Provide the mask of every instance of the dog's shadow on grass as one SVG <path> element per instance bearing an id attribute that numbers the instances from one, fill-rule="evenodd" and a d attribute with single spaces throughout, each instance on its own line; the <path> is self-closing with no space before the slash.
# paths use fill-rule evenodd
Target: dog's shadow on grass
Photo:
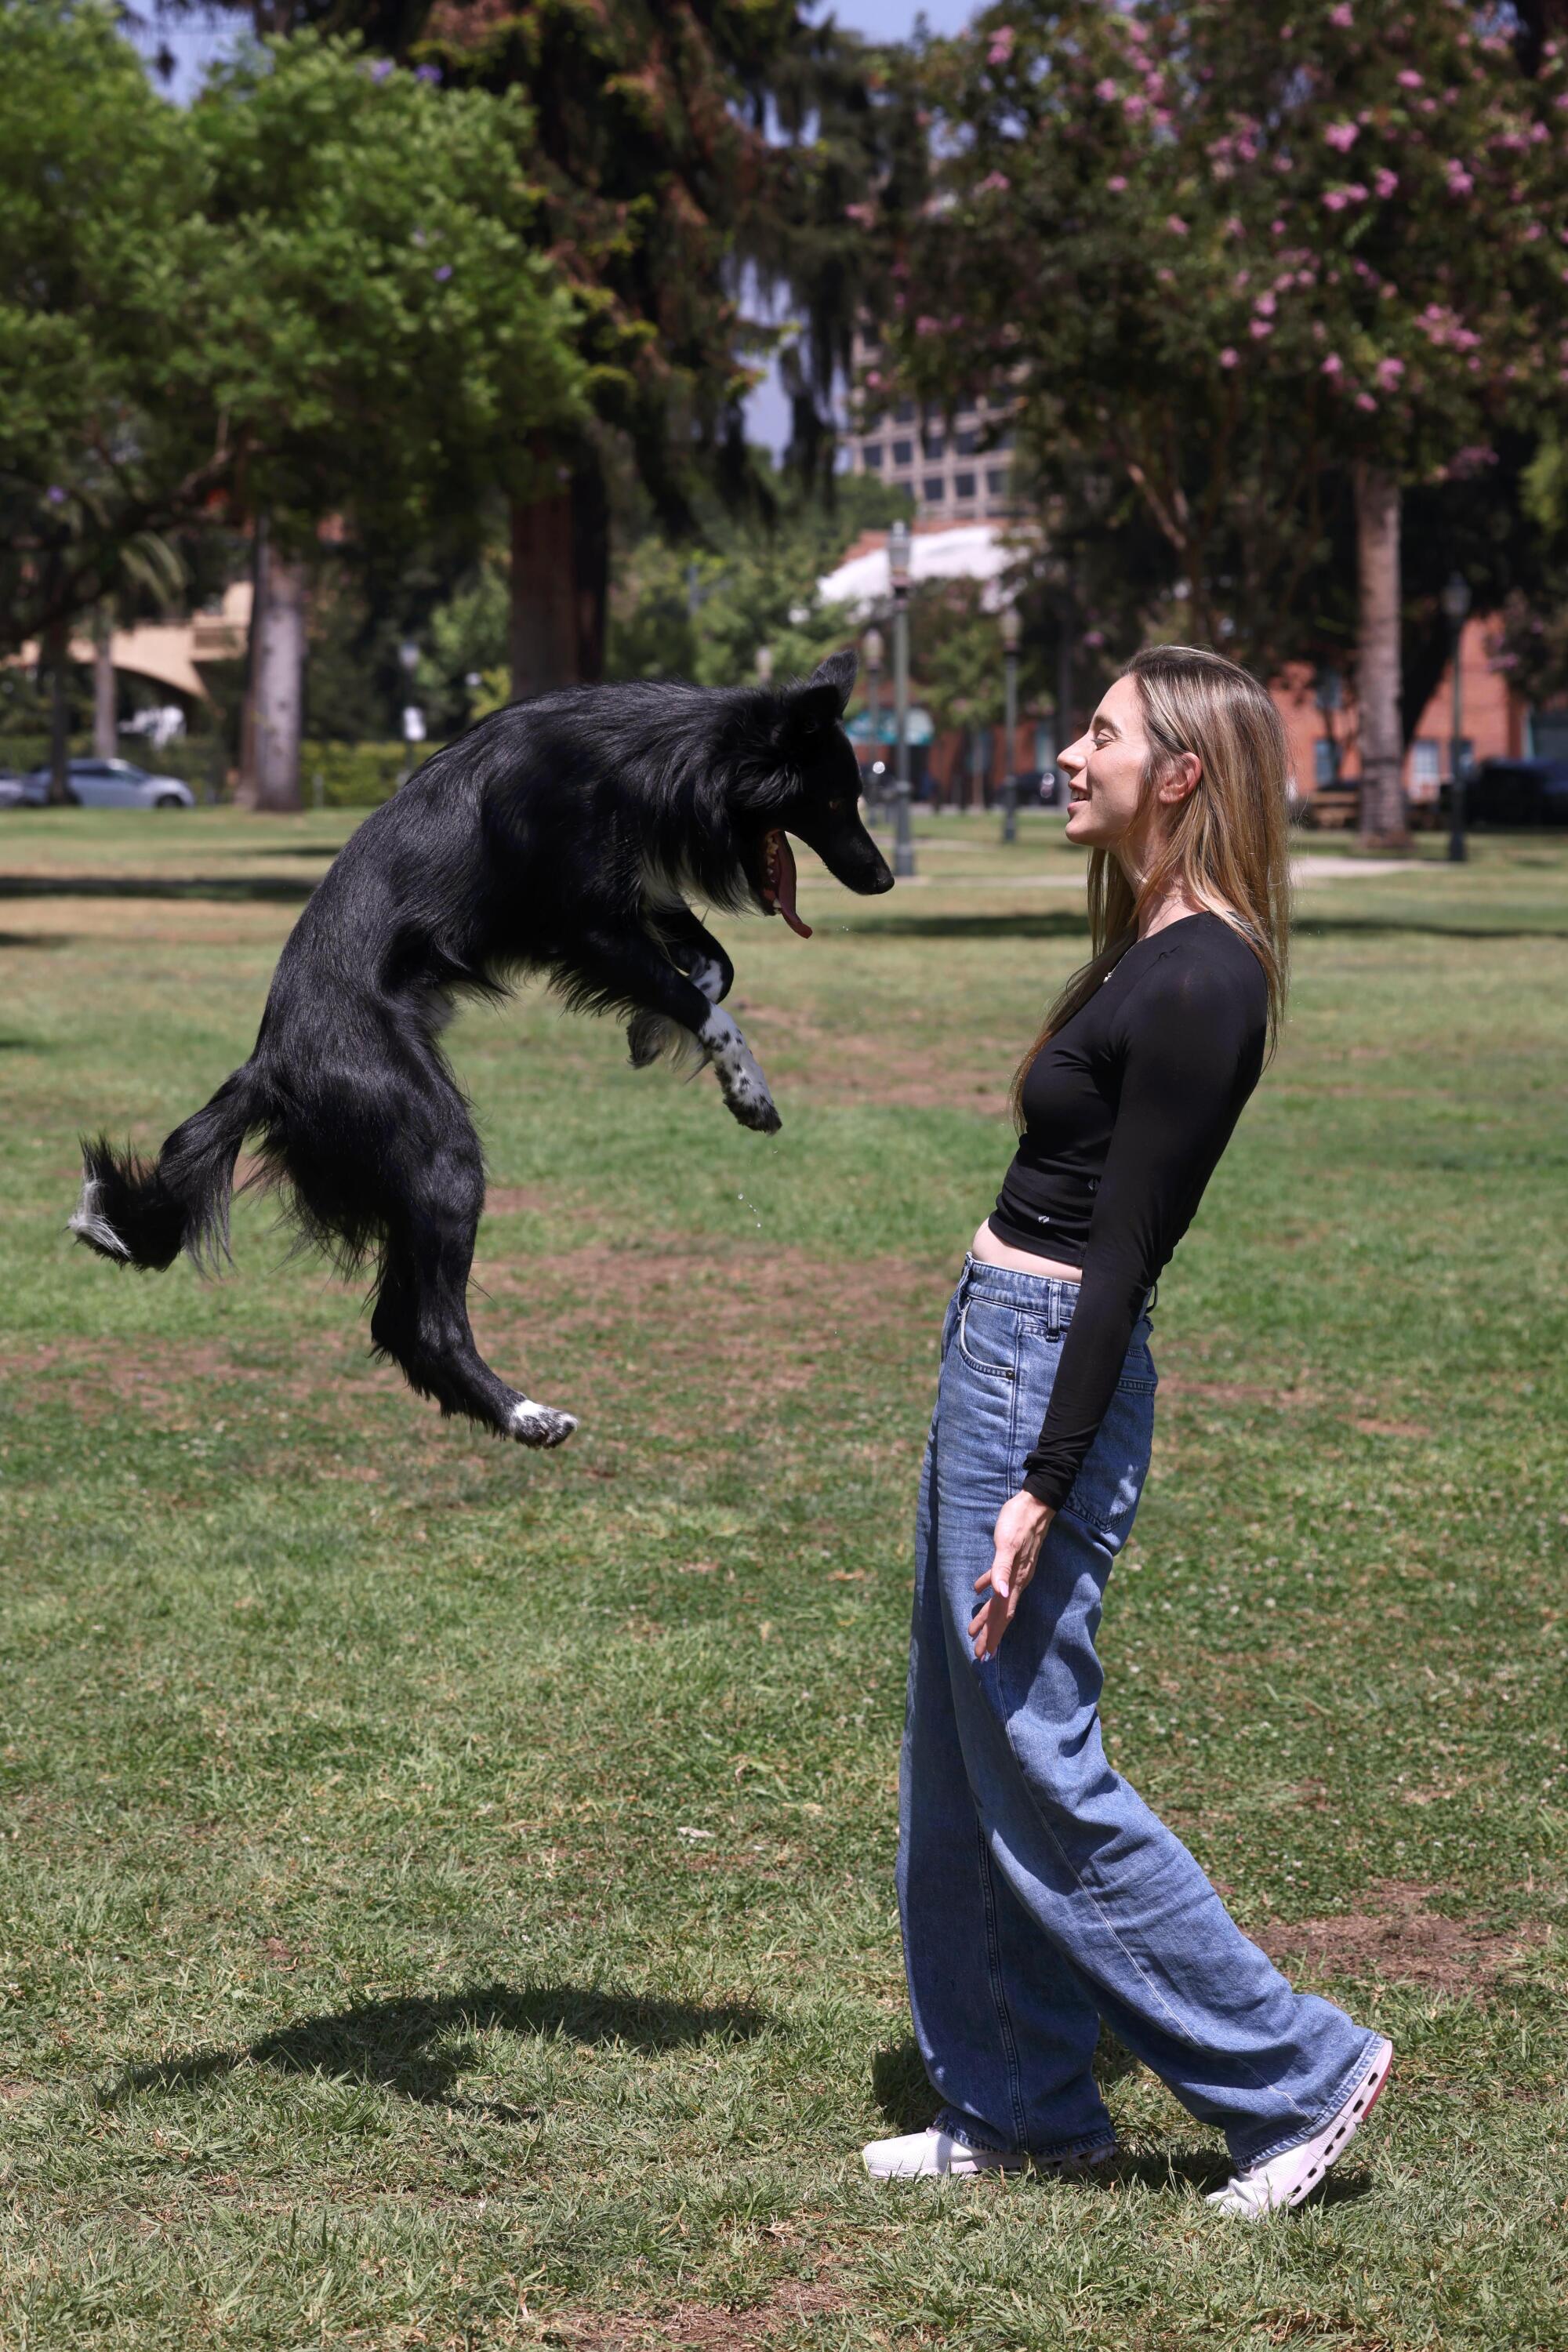
<path id="1" fill-rule="evenodd" d="M 761 2012 L 741 2002 L 710 2006 L 639 1998 L 593 1988 L 560 1987 L 522 1990 L 494 1985 L 437 1997 L 412 1995 L 356 2005 L 338 2012 L 306 2018 L 233 2051 L 201 2051 L 129 2068 L 98 2093 L 100 2105 L 113 2106 L 138 2094 L 196 2087 L 250 2065 L 383 2087 L 417 2103 L 502 2123 L 528 2121 L 537 2112 L 506 2103 L 465 2099 L 456 2084 L 477 2062 L 470 2034 L 497 2028 L 520 2035 L 651 2054 L 712 2039 L 750 2040 L 766 2022 Z"/>
<path id="2" fill-rule="evenodd" d="M 1173 2191 L 1184 2185 L 1203 2194 L 1225 2186 L 1233 2168 L 1221 2149 L 1200 2148 L 1143 2153 L 1122 2150 L 1109 2163 L 1074 2177 L 1075 2183 L 1092 2192 L 1134 2184 L 1157 2191 Z M 875 2054 L 872 2069 L 873 2097 L 894 2133 L 901 2135 L 923 2130 L 931 2124 L 938 2104 L 913 2040 L 909 2038 Z M 1135 2071 L 1139 2062 L 1103 2029 L 1092 2065 L 1097 2083 L 1103 2091 Z M 1334 2171 L 1310 2202 L 1315 2206 L 1353 2201 L 1369 2193 L 1373 2181 L 1366 2172 Z"/>

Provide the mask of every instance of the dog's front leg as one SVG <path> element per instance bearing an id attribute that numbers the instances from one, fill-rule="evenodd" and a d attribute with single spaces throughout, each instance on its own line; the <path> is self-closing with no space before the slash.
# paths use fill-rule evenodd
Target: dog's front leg
<path id="1" fill-rule="evenodd" d="M 782 1124 L 763 1075 L 731 1016 L 710 1000 L 693 980 L 673 967 L 650 941 L 627 940 L 599 934 L 584 940 L 573 954 L 574 972 L 601 1002 L 616 1000 L 635 1006 L 637 1013 L 676 1022 L 694 1037 L 716 1073 L 726 1106 L 742 1124 L 763 1133 L 775 1133 Z"/>
<path id="2" fill-rule="evenodd" d="M 650 918 L 650 929 L 677 968 L 686 974 L 711 1004 L 722 1003 L 735 979 L 733 966 L 722 947 L 683 903 L 658 906 Z M 645 1068 L 656 1061 L 669 1037 L 667 1024 L 660 1018 L 640 1011 L 628 1021 L 626 1032 L 632 1066 Z"/>

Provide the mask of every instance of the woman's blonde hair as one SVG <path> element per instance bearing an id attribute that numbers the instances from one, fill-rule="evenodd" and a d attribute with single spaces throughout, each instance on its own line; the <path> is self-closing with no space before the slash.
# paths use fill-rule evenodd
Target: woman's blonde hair
<path id="1" fill-rule="evenodd" d="M 1291 904 L 1288 833 L 1289 750 L 1281 719 L 1268 692 L 1247 671 L 1207 648 L 1159 645 L 1138 653 L 1127 667 L 1138 688 L 1151 751 L 1142 781 L 1141 811 L 1148 806 L 1159 782 L 1182 753 L 1194 753 L 1202 764 L 1198 783 L 1173 810 L 1136 893 L 1110 849 L 1090 848 L 1087 888 L 1092 957 L 1074 972 L 1050 1006 L 1041 1030 L 1017 1070 L 1011 1093 L 1015 1118 L 1022 1126 L 1021 1092 L 1029 1069 L 1048 1041 L 1089 998 L 1135 940 L 1141 914 L 1173 888 L 1232 923 L 1256 952 L 1266 974 L 1268 998 L 1268 1059 L 1276 1049 L 1287 996 Z"/>

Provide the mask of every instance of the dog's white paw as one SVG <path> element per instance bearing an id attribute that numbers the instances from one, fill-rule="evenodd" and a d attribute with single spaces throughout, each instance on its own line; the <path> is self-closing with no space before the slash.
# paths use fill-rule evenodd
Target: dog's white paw
<path id="1" fill-rule="evenodd" d="M 521 1444 L 533 1448 L 551 1449 L 565 1443 L 580 1425 L 575 1416 L 525 1397 L 513 1408 L 510 1418 L 510 1433 Z"/>
<path id="2" fill-rule="evenodd" d="M 782 1121 L 763 1073 L 732 1019 L 716 1006 L 698 1034 L 706 1055 L 715 1069 L 726 1106 L 741 1124 L 755 1131 L 773 1134 L 780 1129 Z"/>

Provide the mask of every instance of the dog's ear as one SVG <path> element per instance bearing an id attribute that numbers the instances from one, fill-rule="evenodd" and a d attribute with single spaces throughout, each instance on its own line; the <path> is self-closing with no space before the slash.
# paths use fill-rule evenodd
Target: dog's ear
<path id="1" fill-rule="evenodd" d="M 804 686 L 790 688 L 785 698 L 785 712 L 780 740 L 795 748 L 837 726 L 847 706 L 858 673 L 858 657 L 854 648 L 845 648 L 826 657 Z"/>

